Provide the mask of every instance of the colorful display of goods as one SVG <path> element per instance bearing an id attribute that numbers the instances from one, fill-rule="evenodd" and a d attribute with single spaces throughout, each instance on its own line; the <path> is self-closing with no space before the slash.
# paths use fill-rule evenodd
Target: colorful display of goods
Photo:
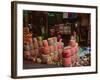
<path id="1" fill-rule="evenodd" d="M 68 46 L 64 47 L 64 45 L 62 41 L 62 40 L 61 38 L 58 42 L 57 40 L 57 37 L 53 37 L 43 40 L 41 36 L 36 37 L 32 38 L 32 34 L 30 33 L 28 28 L 26 26 L 23 31 L 25 32 L 23 33 L 25 33 L 23 37 L 24 41 L 23 49 L 24 59 L 29 60 L 30 60 L 34 63 L 32 64 L 36 63 L 41 64 L 51 64 L 61 66 L 68 67 L 75 66 L 86 65 L 90 65 L 90 59 L 89 54 L 91 50 L 89 47 L 84 48 L 84 50 L 79 48 L 78 43 L 77 44 L 76 39 L 72 38 L 71 39 Z M 79 54 L 80 50 L 81 50 L 81 54 Z"/>

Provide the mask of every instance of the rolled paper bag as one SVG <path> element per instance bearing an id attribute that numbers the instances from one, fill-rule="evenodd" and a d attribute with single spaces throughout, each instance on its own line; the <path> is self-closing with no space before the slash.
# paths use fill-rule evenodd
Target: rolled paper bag
<path id="1" fill-rule="evenodd" d="M 59 55 L 58 51 L 54 51 L 54 56 L 58 56 Z"/>
<path id="2" fill-rule="evenodd" d="M 64 67 L 71 67 L 72 63 L 71 62 L 71 57 L 67 57 L 69 58 L 63 58 L 63 59 L 62 63 Z"/>
<path id="3" fill-rule="evenodd" d="M 37 38 L 39 47 L 43 47 L 42 37 L 40 36 L 38 37 Z"/>
<path id="4" fill-rule="evenodd" d="M 29 43 L 29 39 L 26 37 L 24 37 L 23 41 L 24 39 L 24 43 L 28 43 L 27 42 Z"/>
<path id="5" fill-rule="evenodd" d="M 76 41 L 74 40 L 70 40 L 70 46 L 72 47 L 76 46 Z"/>
<path id="6" fill-rule="evenodd" d="M 29 51 L 30 49 L 30 48 L 29 44 L 24 44 L 24 51 Z"/>
<path id="7" fill-rule="evenodd" d="M 54 56 L 53 61 L 55 62 L 59 61 L 59 57 L 58 56 Z"/>
<path id="8" fill-rule="evenodd" d="M 53 42 L 53 38 L 48 38 L 48 43 L 50 46 L 53 45 L 54 41 Z"/>
<path id="9" fill-rule="evenodd" d="M 52 58 L 49 56 L 48 55 L 47 64 L 53 64 Z"/>
<path id="10" fill-rule="evenodd" d="M 62 42 L 58 42 L 57 45 L 58 49 L 63 49 L 63 43 Z"/>
<path id="11" fill-rule="evenodd" d="M 30 58 L 30 51 L 24 51 L 24 58 L 29 60 Z"/>
<path id="12" fill-rule="evenodd" d="M 54 51 L 58 51 L 58 47 L 57 43 L 54 43 Z"/>
<path id="13" fill-rule="evenodd" d="M 27 41 L 22 42 L 25 44 L 23 45 L 29 45 L 29 42 Z"/>
<path id="14" fill-rule="evenodd" d="M 41 63 L 43 61 L 39 58 L 37 58 L 37 63 Z"/>
<path id="15" fill-rule="evenodd" d="M 57 37 L 53 37 L 53 40 L 56 44 L 57 42 Z"/>
<path id="16" fill-rule="evenodd" d="M 24 37 L 24 40 L 28 40 L 26 41 L 30 43 L 32 42 L 32 34 L 30 33 L 25 36 L 27 38 L 25 39 Z"/>
<path id="17" fill-rule="evenodd" d="M 32 50 L 34 49 L 33 43 L 31 43 L 29 44 L 30 50 Z"/>
<path id="18" fill-rule="evenodd" d="M 58 49 L 62 49 L 62 45 L 58 42 L 58 47 L 57 45 Z"/>
<path id="19" fill-rule="evenodd" d="M 36 42 L 37 42 L 37 38 L 33 38 L 33 41 Z"/>
<path id="20" fill-rule="evenodd" d="M 37 58 L 39 55 L 39 50 L 38 49 L 34 49 L 34 50 Z"/>
<path id="21" fill-rule="evenodd" d="M 50 53 L 50 55 L 53 61 L 54 55 L 54 53 Z"/>
<path id="22" fill-rule="evenodd" d="M 58 53 L 61 54 L 62 54 L 63 50 L 64 49 L 58 49 Z"/>
<path id="23" fill-rule="evenodd" d="M 27 39 L 26 34 L 23 34 L 23 40 L 26 40 Z"/>
<path id="24" fill-rule="evenodd" d="M 38 43 L 39 47 L 43 47 L 43 42 L 42 41 L 38 41 Z"/>
<path id="25" fill-rule="evenodd" d="M 27 36 L 27 38 L 32 38 L 32 33 L 28 33 Z"/>
<path id="26" fill-rule="evenodd" d="M 39 47 L 38 50 L 39 50 L 39 54 L 38 57 L 40 58 L 43 53 L 43 47 Z"/>
<path id="27" fill-rule="evenodd" d="M 29 27 L 25 27 L 24 26 L 23 31 L 28 32 L 29 32 Z"/>
<path id="28" fill-rule="evenodd" d="M 71 52 L 70 48 L 68 49 L 67 49 L 62 52 L 62 56 L 63 58 L 67 58 L 71 56 Z"/>
<path id="29" fill-rule="evenodd" d="M 48 41 L 47 40 L 43 40 L 43 45 L 44 47 L 48 47 Z"/>
<path id="30" fill-rule="evenodd" d="M 34 47 L 35 49 L 38 48 L 38 43 L 36 38 L 33 38 L 34 43 L 33 41 Z"/>
<path id="31" fill-rule="evenodd" d="M 46 63 L 47 65 L 48 57 L 50 56 L 42 54 L 41 56 L 42 62 L 42 63 Z"/>
<path id="32" fill-rule="evenodd" d="M 33 43 L 33 39 L 31 38 L 27 39 L 29 40 L 29 43 Z"/>
<path id="33" fill-rule="evenodd" d="M 30 53 L 32 57 L 35 57 L 36 55 L 34 48 L 33 50 L 30 50 Z"/>
<path id="34" fill-rule="evenodd" d="M 37 49 L 39 47 L 37 42 L 34 42 L 33 44 L 35 49 Z"/>
<path id="35" fill-rule="evenodd" d="M 55 50 L 54 55 L 53 61 L 59 61 L 59 55 L 57 50 L 56 52 Z"/>
<path id="36" fill-rule="evenodd" d="M 40 47 L 39 49 L 39 53 L 42 54 L 43 54 L 44 50 L 44 47 Z"/>
<path id="37" fill-rule="evenodd" d="M 36 63 L 36 59 L 38 58 L 32 57 L 31 58 L 32 62 L 35 63 Z"/>
<path id="38" fill-rule="evenodd" d="M 50 45 L 52 46 L 49 46 L 50 50 L 50 53 L 53 53 L 54 51 L 54 46 Z"/>
<path id="39" fill-rule="evenodd" d="M 47 55 L 50 54 L 50 50 L 49 47 L 44 47 L 43 50 L 43 54 Z"/>
<path id="40" fill-rule="evenodd" d="M 38 41 L 42 41 L 42 37 L 40 36 L 37 37 Z"/>

